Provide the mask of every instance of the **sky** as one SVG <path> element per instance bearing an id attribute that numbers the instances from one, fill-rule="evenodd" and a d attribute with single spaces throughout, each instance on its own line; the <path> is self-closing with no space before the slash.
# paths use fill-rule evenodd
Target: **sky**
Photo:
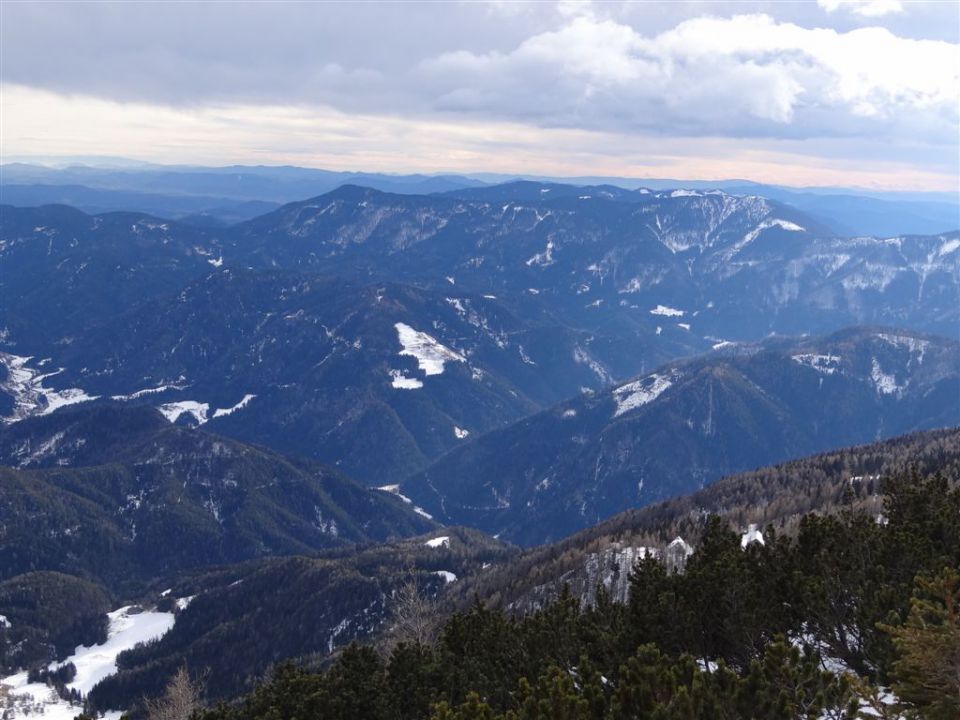
<path id="1" fill-rule="evenodd" d="M 4 2 L 0 3 L 0 161 L 55 156 L 117 156 L 158 163 L 295 165 L 339 170 L 714 179 L 738 178 L 798 186 L 824 185 L 889 189 L 957 191 L 960 174 L 960 1 L 808 0 L 801 2 L 143 2 Z"/>

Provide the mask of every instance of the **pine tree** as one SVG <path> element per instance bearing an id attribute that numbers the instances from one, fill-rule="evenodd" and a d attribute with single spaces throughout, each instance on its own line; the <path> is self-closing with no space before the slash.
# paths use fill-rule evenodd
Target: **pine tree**
<path id="1" fill-rule="evenodd" d="M 483 702 L 477 693 L 471 692 L 460 706 L 454 709 L 446 702 L 439 703 L 430 720 L 495 720 L 495 715 L 490 706 Z"/>
<path id="2" fill-rule="evenodd" d="M 570 673 L 553 666 L 538 682 L 536 686 L 532 686 L 525 678 L 521 679 L 519 692 L 520 706 L 518 710 L 508 712 L 505 716 L 505 720 L 594 720 L 590 702 L 583 697 L 576 687 Z"/>
<path id="3" fill-rule="evenodd" d="M 883 625 L 883 629 L 890 633 L 899 655 L 893 666 L 893 690 L 908 707 L 912 716 L 929 720 L 956 720 L 960 715 L 960 574 L 956 569 L 947 567 L 935 578 L 917 577 L 916 588 L 907 621 L 901 626 Z"/>

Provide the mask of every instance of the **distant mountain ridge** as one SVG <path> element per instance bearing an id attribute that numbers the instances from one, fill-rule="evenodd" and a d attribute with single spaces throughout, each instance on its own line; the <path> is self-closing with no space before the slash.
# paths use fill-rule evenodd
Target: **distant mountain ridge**
<path id="1" fill-rule="evenodd" d="M 183 218 L 206 224 L 238 222 L 251 216 L 243 201 L 282 203 L 319 195 L 345 184 L 363 185 L 383 191 L 410 194 L 427 194 L 487 185 L 499 185 L 519 180 L 575 186 L 609 185 L 630 190 L 640 187 L 656 190 L 683 188 L 695 190 L 721 190 L 734 194 L 758 195 L 787 203 L 818 218 L 840 235 L 873 235 L 934 234 L 960 228 L 960 205 L 950 193 L 886 192 L 852 188 L 793 188 L 733 179 L 718 181 L 615 178 L 554 178 L 489 174 L 452 175 L 436 174 L 389 175 L 380 173 L 340 172 L 306 168 L 253 166 L 205 167 L 151 165 L 132 162 L 85 165 L 82 159 L 69 166 L 56 168 L 19 162 L 2 165 L 3 183 L 0 187 L 0 203 L 31 206 L 49 203 L 72 204 L 88 212 L 127 210 L 147 211 L 171 219 Z M 136 203 L 131 193 L 141 196 Z"/>
<path id="2" fill-rule="evenodd" d="M 467 440 L 589 389 L 598 390 L 637 376 L 670 360 L 771 335 L 825 334 L 849 325 L 887 325 L 955 336 L 959 321 L 960 233 L 887 239 L 836 237 L 816 220 L 776 201 L 713 190 L 633 191 L 521 182 L 492 187 L 462 188 L 440 195 L 400 195 L 350 185 L 229 228 L 198 228 L 130 212 L 90 216 L 62 206 L 4 209 L 0 216 L 0 290 L 10 301 L 0 304 L 0 416 L 15 418 L 94 398 L 119 397 L 165 407 L 176 422 L 210 422 L 212 429 L 334 464 L 372 485 L 394 484 Z"/>
<path id="3" fill-rule="evenodd" d="M 357 187 L 345 187 L 323 197 L 285 207 L 234 228 L 235 260 L 270 267 L 293 267 L 426 284 L 454 282 L 475 292 L 543 296 L 554 312 L 584 328 L 613 325 L 625 330 L 658 319 L 649 313 L 662 305 L 679 309 L 702 336 L 742 333 L 733 339 L 755 339 L 773 331 L 788 334 L 825 332 L 849 324 L 906 324 L 936 332 L 952 333 L 959 318 L 955 309 L 960 234 L 887 239 L 839 238 L 812 218 L 789 207 L 755 196 L 734 196 L 718 191 L 631 191 L 515 183 L 504 186 L 459 191 L 439 197 L 389 195 Z"/>
<path id="4" fill-rule="evenodd" d="M 444 522 L 470 525 L 526 546 L 556 540 L 626 509 L 691 492 L 729 474 L 824 450 L 918 430 L 960 425 L 960 342 L 894 330 L 853 329 L 826 337 L 797 340 L 779 339 L 672 363 L 643 377 L 599 393 L 589 393 L 462 445 L 402 484 L 402 491 Z"/>
<path id="5" fill-rule="evenodd" d="M 65 368 L 45 383 L 84 388 L 84 397 L 113 397 L 131 403 L 166 407 L 171 420 L 204 424 L 211 429 L 302 455 L 315 456 L 375 485 L 394 483 L 470 435 L 482 433 L 573 394 L 596 377 L 590 367 L 576 358 L 589 347 L 589 335 L 531 315 L 524 320 L 495 298 L 424 290 L 390 283 L 366 286 L 334 278 L 273 271 L 259 272 L 222 269 L 191 283 L 175 298 L 164 297 L 92 329 L 58 351 L 56 368 L 11 355 L 0 355 L 0 365 L 22 363 L 1 387 L 20 399 L 16 413 L 27 415 L 50 407 L 56 393 L 30 390 L 52 369 Z"/>

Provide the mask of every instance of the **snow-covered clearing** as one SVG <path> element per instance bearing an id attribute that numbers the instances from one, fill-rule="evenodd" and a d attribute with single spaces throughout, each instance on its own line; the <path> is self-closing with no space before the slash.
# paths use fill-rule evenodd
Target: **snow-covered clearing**
<path id="1" fill-rule="evenodd" d="M 34 415 L 47 415 L 61 407 L 97 399 L 98 396 L 88 395 L 84 390 L 77 388 L 58 390 L 45 386 L 45 380 L 62 372 L 63 368 L 47 373 L 28 366 L 32 356 L 21 356 L 0 352 L 0 364 L 6 368 L 6 378 L 0 382 L 0 391 L 12 396 L 14 406 L 12 413 L 1 420 L 6 423 L 12 423 Z"/>
<path id="2" fill-rule="evenodd" d="M 398 322 L 395 326 L 402 349 L 398 355 L 415 357 L 419 367 L 427 376 L 443 374 L 445 362 L 465 362 L 466 358 L 462 355 L 441 344 L 429 334 L 416 330 L 408 325 Z"/>
<path id="3" fill-rule="evenodd" d="M 613 417 L 618 417 L 625 413 L 652 402 L 673 385 L 673 378 L 667 375 L 655 374 L 651 375 L 616 388 L 613 392 L 617 407 Z"/>
<path id="4" fill-rule="evenodd" d="M 53 662 L 48 666 L 52 670 L 70 661 L 76 666 L 76 677 L 66 686 L 85 695 L 99 682 L 117 671 L 116 658 L 123 651 L 160 637 L 172 628 L 175 620 L 173 613 L 150 611 L 139 612 L 135 606 L 126 606 L 109 613 L 108 639 L 104 644 L 93 646 L 78 646 L 73 654 L 61 663 Z M 29 683 L 25 671 L 0 679 L 0 685 L 7 687 L 7 694 L 0 693 L 0 715 L 12 720 L 41 716 L 45 720 L 71 720 L 82 711 L 82 707 L 73 705 L 58 697 L 55 690 L 43 683 Z M 112 720 L 121 716 L 119 710 L 105 715 Z"/>

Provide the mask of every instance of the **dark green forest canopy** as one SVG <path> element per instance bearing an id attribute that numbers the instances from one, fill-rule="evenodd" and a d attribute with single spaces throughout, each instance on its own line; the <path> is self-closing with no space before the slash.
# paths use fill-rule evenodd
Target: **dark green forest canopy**
<path id="1" fill-rule="evenodd" d="M 960 492 L 942 475 L 903 474 L 886 482 L 882 521 L 856 510 L 803 518 L 795 538 L 768 530 L 764 541 L 741 548 L 739 535 L 717 518 L 710 520 L 684 574 L 669 574 L 657 560 L 644 560 L 634 569 L 630 603 L 617 605 L 601 592 L 594 607 L 582 607 L 569 593 L 539 612 L 516 618 L 477 603 L 447 620 L 434 644 L 398 644 L 388 655 L 359 645 L 350 646 L 328 670 L 319 673 L 286 664 L 241 703 L 219 706 L 202 714 L 203 720 L 250 720 L 312 717 L 339 718 L 465 720 L 469 719 L 583 718 L 854 718 L 856 708 L 880 703 L 879 687 L 892 685 L 910 717 L 947 720 L 960 712 L 960 689 L 956 683 L 960 634 L 957 569 L 960 565 Z M 941 684 L 932 690 L 917 677 L 932 666 L 948 669 Z M 916 642 L 921 626 L 936 642 Z"/>

